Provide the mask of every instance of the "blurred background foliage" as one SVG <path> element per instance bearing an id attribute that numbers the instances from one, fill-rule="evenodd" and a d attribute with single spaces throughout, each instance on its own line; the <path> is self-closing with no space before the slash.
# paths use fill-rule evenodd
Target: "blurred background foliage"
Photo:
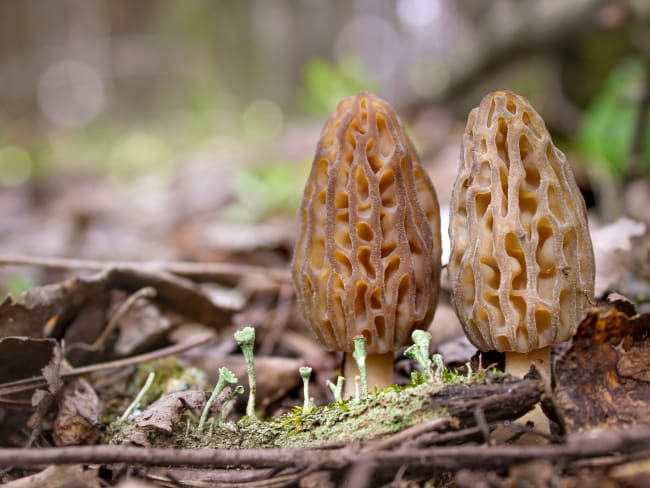
<path id="1" fill-rule="evenodd" d="M 594 98 L 587 105 L 580 128 L 579 141 L 581 148 L 594 164 L 603 164 L 607 173 L 617 178 L 623 178 L 629 169 L 633 141 L 638 122 L 640 104 L 646 89 L 646 71 L 643 61 L 638 57 L 632 57 L 623 60 L 615 66 Z M 637 170 L 644 174 L 650 174 L 650 113 L 646 113 L 641 147 L 639 148 L 641 165 Z"/>
<path id="2" fill-rule="evenodd" d="M 364 76 L 360 67 L 354 58 L 343 59 L 337 64 L 321 58 L 315 58 L 307 62 L 304 68 L 304 84 L 301 95 L 301 106 L 306 112 L 315 116 L 326 117 L 332 112 L 338 102 L 346 96 L 362 91 L 377 92 L 377 84 L 370 79 Z"/>
<path id="3" fill-rule="evenodd" d="M 493 0 L 330 0 L 203 1 L 141 0 L 63 0 L 56 2 L 0 0 L 0 185 L 8 189 L 70 171 L 109 175 L 119 185 L 154 170 L 172 176 L 177 168 L 208 148 L 252 147 L 260 149 L 244 163 L 215 155 L 213 164 L 230 168 L 233 192 L 246 196 L 246 207 L 231 214 L 250 220 L 295 210 L 320 126 L 342 97 L 365 89 L 391 101 L 413 129 L 424 159 L 433 159 L 448 145 L 457 144 L 457 132 L 468 112 L 488 90 L 507 87 L 530 98 L 575 164 L 581 185 L 600 203 L 602 180 L 624 181 L 628 176 L 647 177 L 650 171 L 650 124 L 647 120 L 650 3 L 645 0 Z"/>

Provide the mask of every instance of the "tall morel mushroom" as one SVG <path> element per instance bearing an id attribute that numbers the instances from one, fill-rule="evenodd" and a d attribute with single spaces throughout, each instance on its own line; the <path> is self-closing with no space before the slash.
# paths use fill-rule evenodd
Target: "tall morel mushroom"
<path id="1" fill-rule="evenodd" d="M 307 323 L 317 338 L 328 350 L 345 351 L 346 397 L 354 391 L 354 377 L 359 374 L 351 355 L 355 336 L 363 336 L 368 354 L 366 362 L 369 388 L 386 386 L 392 383 L 393 351 L 409 343 L 412 330 L 426 328 L 432 319 L 438 297 L 441 253 L 439 208 L 435 191 L 397 115 L 388 103 L 369 93 L 360 93 L 342 100 L 322 131 L 299 211 L 297 239 L 292 265 L 292 276 L 298 299 Z"/>
<path id="2" fill-rule="evenodd" d="M 506 370 L 514 375 L 524 376 L 533 361 L 547 379 L 550 372 L 550 346 L 567 340 L 572 336 L 586 309 L 593 301 L 594 285 L 594 256 L 587 223 L 585 204 L 564 154 L 554 146 L 543 120 L 526 99 L 508 91 L 496 91 L 486 96 L 477 108 L 470 113 L 462 142 L 460 169 L 453 189 L 450 213 L 451 254 L 448 269 L 455 308 L 469 340 L 479 349 L 485 351 L 495 349 L 506 353 Z"/>

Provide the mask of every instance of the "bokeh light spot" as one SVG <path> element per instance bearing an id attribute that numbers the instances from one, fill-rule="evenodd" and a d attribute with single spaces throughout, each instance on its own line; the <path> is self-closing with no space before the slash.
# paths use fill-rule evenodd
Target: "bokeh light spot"
<path id="1" fill-rule="evenodd" d="M 147 133 L 137 132 L 132 134 L 120 142 L 113 150 L 111 154 L 110 161 L 111 169 L 118 174 L 132 174 L 134 171 L 152 168 L 163 169 L 170 166 L 173 162 L 173 155 L 171 150 L 165 141 L 159 137 Z"/>
<path id="2" fill-rule="evenodd" d="M 88 64 L 75 60 L 68 59 L 50 65 L 40 79 L 38 86 L 38 96 L 39 106 L 44 115 L 52 122 L 57 125 L 70 128 L 81 127 L 95 118 L 105 106 L 106 96 L 104 83 L 96 68 Z"/>
<path id="3" fill-rule="evenodd" d="M 440 15 L 441 7 L 439 0 L 398 0 L 396 7 L 399 19 L 404 23 L 413 27 L 424 27 L 432 23 Z"/>
<path id="4" fill-rule="evenodd" d="M 283 128 L 284 115 L 280 107 L 273 101 L 266 99 L 259 99 L 252 102 L 247 106 L 242 115 L 242 122 L 244 131 L 247 135 L 256 139 L 271 139 L 279 135 Z"/>
<path id="5" fill-rule="evenodd" d="M 381 80 L 389 78 L 395 71 L 399 62 L 402 45 L 400 38 L 391 24 L 382 18 L 369 16 L 364 16 L 352 20 L 345 24 L 336 38 L 335 50 L 338 61 L 350 58 L 361 60 L 363 72 L 374 78 Z"/>
<path id="6" fill-rule="evenodd" d="M 436 58 L 425 58 L 416 61 L 410 69 L 409 80 L 411 87 L 418 96 L 425 98 L 434 97 L 440 95 L 447 88 L 449 81 L 449 68 L 440 60 Z"/>
<path id="7" fill-rule="evenodd" d="M 28 181 L 33 171 L 33 165 L 31 157 L 23 148 L 15 146 L 0 147 L 0 185 L 14 186 L 22 184 Z"/>

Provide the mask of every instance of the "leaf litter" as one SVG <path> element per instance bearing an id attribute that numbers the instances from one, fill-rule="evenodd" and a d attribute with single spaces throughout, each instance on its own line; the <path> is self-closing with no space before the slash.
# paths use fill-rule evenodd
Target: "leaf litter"
<path id="1" fill-rule="evenodd" d="M 649 425 L 648 313 L 636 314 L 635 304 L 644 312 L 646 270 L 634 255 L 644 247 L 631 244 L 649 233 L 639 223 L 627 222 L 593 237 L 598 259 L 615 267 L 599 273 L 602 293 L 611 289 L 632 293 L 634 303 L 621 299 L 601 303 L 583 320 L 573 341 L 555 351 L 556 388 L 546 400 L 555 419 L 553 443 L 541 458 L 524 461 L 509 451 L 492 461 L 501 471 L 479 462 L 471 446 L 494 443 L 489 431 L 510 422 L 538 398 L 548 396 L 533 379 L 509 383 L 505 377 L 488 375 L 474 385 L 454 385 L 419 396 L 414 408 L 404 389 L 389 394 L 405 402 L 401 412 L 388 409 L 385 395 L 378 405 L 340 410 L 327 406 L 332 397 L 324 382 L 336 377 L 341 358 L 321 350 L 304 330 L 290 289 L 275 271 L 286 266 L 293 225 L 290 221 L 252 226 L 242 233 L 216 216 L 220 207 L 232 197 L 224 193 L 198 206 L 202 218 L 194 219 L 192 206 L 179 205 L 176 222 L 156 217 L 150 237 L 136 234 L 134 253 L 129 256 L 121 245 L 113 257 L 120 260 L 145 256 L 202 260 L 187 267 L 161 267 L 159 261 L 96 266 L 80 272 L 77 267 L 31 265 L 24 269 L 34 282 L 50 283 L 31 287 L 19 298 L 6 297 L 0 307 L 0 444 L 7 447 L 103 444 L 120 415 L 138 391 L 138 362 L 70 377 L 66 372 L 165 350 L 208 333 L 212 339 L 173 358 L 174 370 L 197 368 L 207 373 L 208 385 L 215 385 L 219 367 L 232 368 L 241 384 L 246 385 L 246 365 L 231 336 L 236 329 L 253 324 L 257 332 L 257 355 L 259 414 L 278 421 L 255 426 L 243 420 L 246 394 L 239 396 L 229 417 L 235 427 L 214 430 L 219 435 L 197 440 L 186 432 L 196 422 L 206 398 L 205 388 L 198 390 L 172 372 L 161 374 L 155 397 L 147 399 L 140 413 L 126 423 L 132 435 L 121 439 L 127 444 L 182 447 L 187 437 L 196 452 L 216 447 L 238 448 L 245 456 L 249 447 L 265 447 L 270 455 L 281 457 L 288 446 L 310 446 L 324 461 L 328 454 L 344 456 L 337 469 L 313 467 L 333 484 L 358 465 L 352 451 L 374 453 L 369 476 L 378 482 L 391 480 L 401 451 L 431 453 L 457 446 L 455 467 L 426 468 L 411 458 L 402 459 L 407 479 L 423 483 L 429 480 L 471 486 L 472 480 L 491 480 L 494 486 L 531 480 L 535 473 L 595 483 L 639 479 L 650 472 L 645 460 L 650 449 L 644 427 Z M 136 461 L 126 463 L 139 479 L 161 484 L 244 483 L 267 479 L 290 485 L 310 477 L 296 455 L 294 464 L 269 470 L 267 463 L 251 461 L 237 470 L 170 467 L 146 470 Z M 67 236 L 53 231 L 52 238 L 78 242 L 89 249 L 86 233 L 117 212 L 120 217 L 111 221 L 112 235 L 123 226 L 125 236 L 129 231 L 128 208 L 102 196 L 100 207 L 88 211 L 77 201 L 66 200 L 64 208 L 76 207 L 69 215 L 82 216 L 85 223 Z M 462 369 L 472 352 L 461 340 L 452 314 L 437 316 L 435 351 L 446 351 L 447 367 Z M 27 466 L 3 472 L 2 480 L 22 484 L 37 476 L 53 487 L 68 475 L 93 485 L 97 471 L 74 464 L 68 469 L 56 463 L 35 475 Z M 293 411 L 302 404 L 302 385 L 297 368 L 307 365 L 314 369 L 311 391 L 319 407 L 305 416 Z M 406 384 L 415 368 L 413 362 L 399 357 L 397 381 Z M 584 448 L 584 433 L 592 436 L 590 443 L 612 443 L 612 450 L 595 455 Z M 126 470 L 106 462 L 102 466 L 113 484 L 125 479 Z M 491 367 L 500 356 L 479 355 L 471 361 L 474 369 Z M 6 386 L 39 378 L 38 386 L 11 394 Z M 167 371 L 161 362 L 140 364 L 148 370 Z M 209 272 L 211 264 L 228 264 L 228 272 Z M 140 227 L 147 218 L 146 209 L 132 222 Z M 533 452 L 529 446 L 517 446 L 518 455 Z M 327 429 L 327 422 L 339 426 L 339 435 Z M 443 292 L 441 307 L 449 306 L 447 293 Z M 166 388 L 180 383 L 181 391 Z M 83 250 L 71 255 L 94 255 Z M 158 243 L 150 248 L 153 235 Z"/>

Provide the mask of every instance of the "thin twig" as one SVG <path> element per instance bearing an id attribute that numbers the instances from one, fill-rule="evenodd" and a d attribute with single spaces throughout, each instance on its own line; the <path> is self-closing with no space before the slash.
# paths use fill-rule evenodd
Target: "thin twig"
<path id="1" fill-rule="evenodd" d="M 280 285 L 278 301 L 270 328 L 259 350 L 259 355 L 268 355 L 272 354 L 285 329 L 290 317 L 292 306 L 293 288 L 288 284 Z"/>
<path id="2" fill-rule="evenodd" d="M 212 338 L 212 335 L 207 334 L 186 342 L 177 344 L 139 355 L 127 358 L 88 365 L 61 372 L 60 375 L 63 378 L 75 377 L 95 372 L 131 366 L 154 360 L 171 355 L 180 353 L 206 343 Z M 43 376 L 37 376 L 0 385 L 0 396 L 4 396 L 31 390 L 35 388 L 41 387 L 47 384 Z"/>
<path id="3" fill-rule="evenodd" d="M 303 473 L 290 473 L 288 474 L 282 474 L 271 477 L 269 479 L 252 481 L 247 483 L 246 482 L 246 486 L 253 488 L 279 488 L 287 486 L 295 486 L 296 482 L 303 478 Z"/>
<path id="4" fill-rule="evenodd" d="M 368 452 L 355 452 L 345 448 L 337 450 L 307 449 L 243 449 L 237 450 L 140 448 L 136 447 L 108 445 L 54 448 L 0 449 L 0 465 L 30 466 L 52 464 L 89 463 L 95 464 L 126 463 L 153 466 L 205 466 L 218 467 L 235 466 L 268 467 L 318 467 L 322 469 L 341 469 L 359 463 L 373 463 L 378 470 L 393 471 L 403 465 L 428 469 L 501 468 L 532 460 L 564 461 L 569 462 L 581 459 L 610 456 L 615 453 L 633 453 L 650 448 L 650 427 L 633 429 L 593 431 L 575 434 L 569 438 L 569 443 L 561 445 L 519 446 L 493 446 L 489 448 L 474 445 L 434 447 L 426 449 Z"/>
<path id="5" fill-rule="evenodd" d="M 155 261 L 106 261 L 15 255 L 0 255 L 0 266 L 33 266 L 61 270 L 80 269 L 96 271 L 100 271 L 111 268 L 131 269 L 139 271 L 164 271 L 189 278 L 196 277 L 211 277 L 238 276 L 252 274 L 261 274 L 281 282 L 289 282 L 290 278 L 289 270 L 234 263 L 209 263 L 174 261 L 169 262 Z"/>
<path id="6" fill-rule="evenodd" d="M 392 481 L 389 486 L 392 488 L 396 488 L 402 486 L 402 481 L 407 470 L 407 466 L 405 465 L 401 465 L 403 466 L 400 466 L 395 475 Z"/>
<path id="7" fill-rule="evenodd" d="M 598 468 L 602 469 L 620 465 L 626 463 L 642 460 L 646 460 L 650 459 L 650 451 L 644 449 L 643 451 L 627 454 L 626 455 L 620 454 L 609 456 L 590 459 L 578 460 L 572 464 L 571 469 L 573 472 L 590 468 Z"/>
<path id="8" fill-rule="evenodd" d="M 434 445 L 457 444 L 468 442 L 473 440 L 480 441 L 483 439 L 481 430 L 478 426 L 474 426 L 463 429 L 442 433 L 433 432 L 428 434 L 424 434 L 413 442 L 413 447 L 420 448 L 430 447 Z"/>
<path id="9" fill-rule="evenodd" d="M 151 287 L 145 287 L 138 290 L 132 294 L 122 303 L 98 338 L 91 344 L 88 344 L 79 342 L 73 343 L 67 346 L 65 352 L 67 355 L 71 350 L 80 349 L 87 351 L 95 351 L 99 350 L 110 336 L 114 329 L 117 327 L 124 316 L 140 298 L 151 298 L 156 296 L 156 290 Z"/>
<path id="10" fill-rule="evenodd" d="M 516 423 L 516 422 L 507 421 L 493 424 L 498 428 L 502 428 L 505 434 L 510 435 L 503 440 L 504 443 L 513 443 L 525 435 L 539 438 L 551 442 L 557 439 L 551 434 L 534 428 L 529 425 Z"/>
<path id="11" fill-rule="evenodd" d="M 411 426 L 397 433 L 373 442 L 362 449 L 362 452 L 373 452 L 392 448 L 401 445 L 405 442 L 416 438 L 422 435 L 442 428 L 450 425 L 456 420 L 451 417 L 440 417 L 434 419 L 428 420 Z"/>
<path id="12" fill-rule="evenodd" d="M 474 409 L 473 414 L 476 425 L 479 428 L 485 442 L 488 443 L 490 442 L 490 431 L 483 409 L 479 407 Z"/>
<path id="13" fill-rule="evenodd" d="M 0 397 L 0 404 L 13 405 L 26 407 L 30 410 L 33 408 L 30 400 L 15 399 Z"/>
<path id="14" fill-rule="evenodd" d="M 345 488 L 365 488 L 369 486 L 373 477 L 374 472 L 378 469 L 374 462 L 362 461 L 357 463 L 352 464 L 346 475 L 342 485 Z"/>
<path id="15" fill-rule="evenodd" d="M 285 472 L 277 472 L 277 470 L 267 468 L 261 469 L 238 470 L 230 469 L 177 468 L 152 467 L 147 470 L 147 478 L 151 480 L 162 481 L 167 481 L 171 480 L 177 483 L 175 486 L 180 486 L 183 480 L 190 478 L 195 480 L 198 475 L 202 481 L 206 483 L 212 483 L 217 487 L 221 483 L 238 483 L 240 484 L 269 479 L 269 477 L 284 474 L 290 474 L 295 472 L 295 470 L 284 470 Z"/>

